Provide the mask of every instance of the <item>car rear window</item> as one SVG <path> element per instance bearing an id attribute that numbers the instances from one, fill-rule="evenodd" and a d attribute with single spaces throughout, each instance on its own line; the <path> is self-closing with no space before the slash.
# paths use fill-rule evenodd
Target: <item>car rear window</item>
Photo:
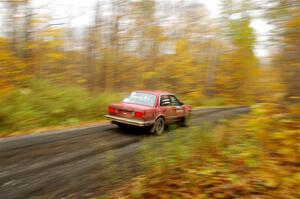
<path id="1" fill-rule="evenodd" d="M 123 102 L 128 103 L 142 105 L 154 107 L 156 99 L 156 95 L 148 93 L 138 92 L 132 92 L 131 94 L 126 97 L 123 101 Z"/>

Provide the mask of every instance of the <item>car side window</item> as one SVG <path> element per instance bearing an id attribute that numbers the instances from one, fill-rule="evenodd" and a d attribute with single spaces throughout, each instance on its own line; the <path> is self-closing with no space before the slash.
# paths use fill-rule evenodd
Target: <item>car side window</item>
<path id="1" fill-rule="evenodd" d="M 174 106 L 179 106 L 183 104 L 180 102 L 179 101 L 175 96 L 171 95 L 170 97 L 171 105 Z"/>
<path id="2" fill-rule="evenodd" d="M 160 106 L 171 106 L 171 101 L 169 95 L 162 95 L 160 98 Z"/>

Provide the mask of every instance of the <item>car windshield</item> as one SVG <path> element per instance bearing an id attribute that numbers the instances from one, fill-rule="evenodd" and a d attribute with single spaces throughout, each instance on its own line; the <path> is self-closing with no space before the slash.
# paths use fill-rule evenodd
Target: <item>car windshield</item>
<path id="1" fill-rule="evenodd" d="M 133 92 L 123 100 L 124 101 L 122 102 L 135 104 L 149 106 L 154 107 L 156 99 L 156 95 L 147 93 L 139 92 Z"/>

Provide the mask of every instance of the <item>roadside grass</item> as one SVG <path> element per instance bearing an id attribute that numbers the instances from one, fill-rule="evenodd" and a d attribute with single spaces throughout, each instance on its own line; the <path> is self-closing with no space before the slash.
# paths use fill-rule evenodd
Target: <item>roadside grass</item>
<path id="1" fill-rule="evenodd" d="M 264 104 L 255 107 L 249 115 L 230 120 L 225 120 L 214 129 L 208 124 L 187 128 L 180 128 L 170 132 L 163 136 L 153 139 L 149 139 L 149 143 L 146 142 L 141 151 L 141 160 L 146 172 L 128 182 L 116 190 L 105 196 L 105 198 L 226 198 L 300 198 L 300 179 L 299 154 L 300 124 L 291 114 L 296 109 L 283 108 L 275 104 Z"/>
<path id="2" fill-rule="evenodd" d="M 5 95 L 0 97 L 0 137 L 9 135 L 13 132 L 20 131 L 26 133 L 27 130 L 50 126 L 75 126 L 87 121 L 95 121 L 103 119 L 103 116 L 106 112 L 108 104 L 118 101 L 122 98 L 123 94 L 113 93 L 100 93 L 96 95 L 91 95 L 87 90 L 80 87 L 74 86 L 53 85 L 44 81 L 32 81 L 28 83 L 28 88 L 16 89 Z"/>
<path id="3" fill-rule="evenodd" d="M 144 169 L 156 170 L 160 171 L 161 169 L 166 168 L 173 165 L 176 165 L 182 162 L 189 160 L 198 146 L 205 146 L 209 141 L 211 136 L 212 130 L 212 125 L 208 122 L 200 124 L 200 126 L 196 126 L 185 128 L 177 127 L 177 125 L 172 125 L 167 128 L 165 134 L 162 136 L 154 137 L 150 139 L 145 139 L 141 147 L 140 152 L 140 158 L 139 156 L 140 163 Z"/>

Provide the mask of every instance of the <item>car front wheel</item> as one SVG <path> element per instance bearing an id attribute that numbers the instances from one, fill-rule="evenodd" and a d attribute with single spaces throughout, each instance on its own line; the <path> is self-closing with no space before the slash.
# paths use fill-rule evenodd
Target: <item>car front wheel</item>
<path id="1" fill-rule="evenodd" d="M 186 115 L 186 117 L 181 120 L 180 123 L 181 126 L 187 127 L 191 126 L 191 113 L 188 113 L 188 115 Z"/>
<path id="2" fill-rule="evenodd" d="M 151 129 L 151 133 L 154 133 L 156 135 L 161 135 L 163 133 L 165 126 L 165 120 L 161 117 L 159 117 L 155 122 L 155 123 Z"/>

